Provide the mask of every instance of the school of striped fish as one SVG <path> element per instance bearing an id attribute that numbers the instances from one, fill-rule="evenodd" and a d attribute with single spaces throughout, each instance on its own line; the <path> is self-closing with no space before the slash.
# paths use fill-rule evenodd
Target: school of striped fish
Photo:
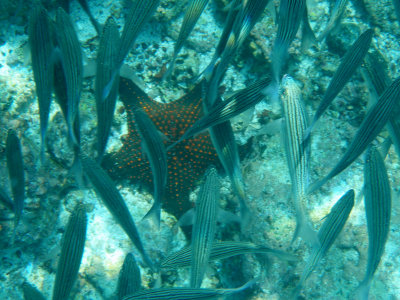
<path id="1" fill-rule="evenodd" d="M 344 0 L 187 0 L 68 1 L 64 0 L 5 1 L 0 0 L 2 31 L 0 51 L 6 58 L 6 66 L 0 65 L 1 160 L 0 179 L 0 299 L 40 299 L 180 299 L 400 299 L 400 225 L 398 200 L 400 140 L 400 73 L 397 68 L 400 58 L 400 0 Z M 203 115 L 176 140 L 172 141 L 156 126 L 148 114 L 132 99 L 132 114 L 143 154 L 148 159 L 152 177 L 152 189 L 148 191 L 127 181 L 115 181 L 101 164 L 110 149 L 118 149 L 120 137 L 126 135 L 124 109 L 118 98 L 121 78 L 129 79 L 154 98 L 162 99 L 200 85 Z M 193 206 L 178 219 L 163 210 L 167 184 L 173 174 L 168 171 L 168 155 L 178 144 L 208 131 L 219 164 L 207 167 L 191 196 Z M 26 48 L 4 50 L 12 39 L 22 41 Z M 13 62 L 13 51 L 27 57 L 27 62 Z M 20 82 L 30 82 L 30 91 L 21 91 Z M 11 72 L 12 68 L 25 70 L 25 77 Z M 23 29 L 12 34 L 12 28 Z"/>

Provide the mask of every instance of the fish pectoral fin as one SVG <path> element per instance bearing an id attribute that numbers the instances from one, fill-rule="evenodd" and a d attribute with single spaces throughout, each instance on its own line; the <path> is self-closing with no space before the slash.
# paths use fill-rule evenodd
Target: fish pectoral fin
<path id="1" fill-rule="evenodd" d="M 241 223 L 241 221 L 242 221 L 240 217 L 228 211 L 226 211 L 222 209 L 218 209 L 217 216 L 217 221 L 220 223 L 227 224 L 232 222 Z"/>
<path id="2" fill-rule="evenodd" d="M 181 227 L 184 226 L 188 226 L 193 225 L 195 217 L 195 209 L 193 208 L 191 208 L 181 216 L 181 217 L 178 221 L 176 225 Z"/>

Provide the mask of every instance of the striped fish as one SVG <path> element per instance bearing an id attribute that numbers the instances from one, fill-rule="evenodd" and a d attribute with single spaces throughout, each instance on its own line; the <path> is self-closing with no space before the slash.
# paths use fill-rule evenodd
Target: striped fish
<path id="1" fill-rule="evenodd" d="M 117 298 L 120 300 L 126 296 L 138 292 L 141 288 L 141 277 L 140 270 L 132 253 L 128 253 L 123 263 L 119 276 L 118 280 L 117 293 Z"/>
<path id="2" fill-rule="evenodd" d="M 85 208 L 81 203 L 78 203 L 70 216 L 63 238 L 60 257 L 58 263 L 53 292 L 52 300 L 67 300 L 77 277 L 83 254 L 86 237 L 87 219 Z"/>
<path id="3" fill-rule="evenodd" d="M 177 41 L 174 47 L 174 51 L 172 60 L 165 74 L 164 75 L 164 79 L 167 79 L 172 73 L 176 59 L 185 42 L 189 36 L 196 24 L 200 16 L 204 10 L 209 0 L 190 0 L 189 6 L 186 11 L 184 17 L 179 34 Z"/>
<path id="4" fill-rule="evenodd" d="M 69 136 L 75 145 L 79 144 L 78 138 L 75 133 L 74 124 L 77 118 L 79 118 L 79 105 L 82 87 L 83 71 L 82 53 L 80 44 L 72 23 L 69 16 L 62 8 L 58 8 L 56 14 L 56 22 L 54 23 L 55 29 L 54 27 L 57 42 L 57 46 L 60 52 L 61 63 L 65 78 L 67 99 L 65 115 L 69 132 Z"/>
<path id="5" fill-rule="evenodd" d="M 146 264 L 153 269 L 153 265 L 145 251 L 133 219 L 125 202 L 116 187 L 114 183 L 107 173 L 94 161 L 81 153 L 80 158 L 84 172 L 107 208 L 125 232 L 141 254 Z"/>
<path id="6" fill-rule="evenodd" d="M 241 214 L 240 213 L 242 230 L 246 229 L 250 221 L 250 212 L 246 202 L 245 183 L 241 171 L 239 154 L 232 127 L 229 120 L 209 128 L 210 136 L 214 147 L 221 163 L 232 184 L 233 190 L 239 201 Z"/>
<path id="7" fill-rule="evenodd" d="M 331 13 L 331 15 L 327 25 L 323 31 L 318 38 L 319 42 L 325 39 L 327 35 L 331 33 L 335 26 L 339 23 L 347 4 L 348 0 L 335 0 L 335 4 Z"/>
<path id="8" fill-rule="evenodd" d="M 367 147 L 371 141 L 373 141 L 380 132 L 387 122 L 391 115 L 394 107 L 400 97 L 400 76 L 388 87 L 380 97 L 377 103 L 372 106 L 368 111 L 364 119 L 350 145 L 336 166 L 322 179 L 316 182 L 309 187 L 308 192 L 310 193 L 318 189 L 329 180 L 334 177 L 348 167 Z"/>
<path id="9" fill-rule="evenodd" d="M 356 294 L 358 299 L 363 299 L 368 300 L 369 289 L 375 272 L 379 264 L 383 254 L 389 231 L 391 210 L 391 190 L 386 169 L 384 162 L 377 149 L 373 147 L 369 147 L 366 155 L 364 167 L 364 187 L 365 195 L 364 199 L 367 223 L 369 244 L 368 247 L 368 258 L 367 269 L 364 278 L 357 289 Z"/>
<path id="10" fill-rule="evenodd" d="M 210 111 L 196 122 L 183 134 L 179 140 L 168 147 L 167 152 L 177 144 L 184 140 L 200 133 L 208 128 L 229 120 L 250 108 L 254 106 L 263 99 L 266 97 L 262 91 L 271 83 L 271 79 L 268 77 L 257 81 L 248 87 L 237 92 L 226 100 L 220 102 L 212 107 Z"/>
<path id="11" fill-rule="evenodd" d="M 381 95 L 384 91 L 390 84 L 391 80 L 388 75 L 388 71 L 387 65 L 384 58 L 380 52 L 375 49 L 375 51 L 366 55 L 362 69 L 363 71 L 362 73 L 364 78 L 367 83 L 369 90 L 371 103 L 376 103 Z M 390 117 L 386 127 L 390 135 L 390 141 L 394 144 L 397 154 L 400 155 L 400 127 L 396 115 Z M 391 142 L 388 146 L 390 147 Z"/>
<path id="12" fill-rule="evenodd" d="M 306 7 L 305 0 L 281 0 L 280 3 L 277 35 L 274 44 L 271 58 L 273 82 L 271 88 L 272 95 L 278 94 L 279 81 L 282 71 L 287 59 L 289 47 L 295 37 L 304 16 L 304 11 Z"/>
<path id="13" fill-rule="evenodd" d="M 213 289 L 209 288 L 205 289 L 195 288 L 163 288 L 143 290 L 141 291 L 123 298 L 123 300 L 177 300 L 187 300 L 210 299 L 219 299 L 222 297 L 227 297 L 244 290 L 250 287 L 254 284 L 254 280 L 251 280 L 244 285 L 238 288 L 230 289 Z"/>
<path id="14" fill-rule="evenodd" d="M 46 299 L 40 291 L 34 286 L 27 282 L 24 282 L 22 286 L 24 298 L 24 300 L 46 300 Z"/>
<path id="15" fill-rule="evenodd" d="M 191 271 L 190 288 L 200 288 L 205 273 L 215 236 L 216 228 L 218 203 L 219 201 L 219 193 L 220 185 L 216 169 L 212 167 L 206 171 L 205 177 L 205 181 L 201 187 L 197 198 L 195 212 L 195 220 L 192 232 L 192 242 Z"/>
<path id="16" fill-rule="evenodd" d="M 307 131 L 305 138 L 307 138 L 311 132 L 315 124 L 331 103 L 343 88 L 357 69 L 361 64 L 370 46 L 372 38 L 374 32 L 373 29 L 368 29 L 362 33 L 359 37 L 348 50 L 344 56 L 332 79 L 331 80 L 329 85 L 319 106 L 318 107 L 310 126 Z"/>
<path id="17" fill-rule="evenodd" d="M 244 0 L 242 5 L 237 15 L 233 24 L 231 33 L 228 37 L 224 50 L 221 55 L 220 64 L 216 67 L 221 70 L 220 73 L 224 73 L 228 66 L 231 60 L 246 39 L 250 33 L 252 29 L 259 19 L 269 1 L 270 0 Z"/>
<path id="18" fill-rule="evenodd" d="M 111 90 L 114 85 L 114 81 L 118 74 L 123 62 L 133 46 L 137 37 L 141 31 L 144 25 L 147 21 L 153 14 L 158 6 L 160 1 L 158 0 L 135 0 L 130 6 L 129 10 L 125 19 L 125 23 L 121 37 L 119 47 L 117 58 L 116 67 L 113 72 L 111 78 L 110 82 L 106 85 L 103 91 L 103 99 L 107 98 Z"/>
<path id="19" fill-rule="evenodd" d="M 318 233 L 318 237 L 320 241 L 320 246 L 314 249 L 309 258 L 303 272 L 299 283 L 293 292 L 293 296 L 297 296 L 306 280 L 326 254 L 342 230 L 354 205 L 354 190 L 349 190 L 340 198 L 332 208 L 330 212 L 327 216 Z"/>
<path id="20" fill-rule="evenodd" d="M 10 182 L 13 198 L 14 224 L 14 233 L 15 235 L 15 230 L 18 225 L 21 218 L 24 205 L 25 193 L 25 185 L 24 166 L 22 153 L 20 141 L 13 129 L 8 131 L 6 146 L 6 152 L 7 164 Z"/>
<path id="21" fill-rule="evenodd" d="M 217 46 L 215 50 L 212 58 L 209 64 L 205 69 L 199 76 L 199 77 L 204 73 L 206 73 L 210 71 L 215 65 L 215 64 L 222 54 L 226 46 L 228 39 L 231 34 L 233 26 L 233 25 L 242 5 L 242 0 L 231 0 L 233 1 L 229 4 L 230 8 L 228 14 L 226 18 L 225 24 L 223 28 L 223 31 L 220 38 Z"/>
<path id="22" fill-rule="evenodd" d="M 99 48 L 97 56 L 97 63 L 95 83 L 95 92 L 97 115 L 97 141 L 98 161 L 101 161 L 106 147 L 111 128 L 116 103 L 119 81 L 119 74 L 116 75 L 113 81 L 113 85 L 107 97 L 103 99 L 103 90 L 110 81 L 113 73 L 116 67 L 119 43 L 119 35 L 118 28 L 113 18 L 109 17 L 104 25 L 103 32 L 100 37 Z"/>
<path id="23" fill-rule="evenodd" d="M 36 92 L 38 99 L 40 118 L 41 151 L 41 159 L 44 160 L 44 150 L 46 133 L 48 125 L 48 120 L 52 95 L 53 77 L 53 64 L 51 59 L 54 48 L 51 36 L 50 27 L 50 21 L 46 10 L 38 4 L 35 4 L 32 9 L 29 20 L 28 34 L 29 38 L 29 43 L 31 51 L 32 68 L 36 87 Z"/>
<path id="24" fill-rule="evenodd" d="M 258 20 L 269 0 L 245 0 L 243 3 L 238 13 L 232 26 L 232 30 L 226 42 L 219 61 L 213 65 L 210 64 L 205 71 L 205 77 L 209 82 L 206 99 L 210 106 L 214 106 L 215 102 L 218 97 L 218 88 L 230 63 Z M 221 38 L 225 38 L 223 35 Z"/>
<path id="25" fill-rule="evenodd" d="M 156 127 L 153 122 L 144 110 L 139 108 L 133 109 L 135 123 L 141 138 L 141 144 L 148 159 L 149 160 L 153 176 L 154 192 L 154 203 L 150 211 L 146 214 L 145 218 L 151 218 L 159 228 L 160 225 L 160 218 L 162 201 L 167 181 L 167 176 L 168 172 L 167 167 L 167 153 L 162 138 L 161 134 Z"/>
<path id="26" fill-rule="evenodd" d="M 152 16 L 159 4 L 159 0 L 135 0 L 132 4 L 125 20 L 125 24 L 122 32 L 120 45 L 118 53 L 117 68 L 120 68 L 124 60 L 133 46 L 138 35 L 142 29 L 147 20 Z"/>
<path id="27" fill-rule="evenodd" d="M 306 190 L 309 180 L 309 173 L 310 151 L 309 143 L 303 143 L 304 135 L 306 131 L 308 118 L 301 99 L 301 91 L 293 79 L 289 76 L 285 75 L 282 80 L 282 90 L 281 99 L 284 119 L 282 132 L 287 161 L 292 184 L 292 196 L 294 200 L 296 215 L 296 229 L 293 237 L 292 242 L 299 236 L 313 247 L 318 247 L 319 244 L 316 232 L 313 229 L 308 216 L 304 210 L 303 203 L 306 199 Z"/>
<path id="28" fill-rule="evenodd" d="M 209 259 L 209 261 L 224 259 L 234 256 L 238 255 L 259 253 L 260 254 L 271 254 L 276 256 L 284 260 L 292 261 L 296 261 L 298 259 L 295 256 L 286 252 L 274 249 L 264 246 L 260 245 L 256 245 L 250 242 L 226 241 L 222 242 L 215 242 L 212 247 Z M 190 266 L 191 262 L 191 257 L 192 253 L 190 245 L 189 247 L 185 247 L 163 259 L 160 266 L 165 269 L 175 269 Z"/>

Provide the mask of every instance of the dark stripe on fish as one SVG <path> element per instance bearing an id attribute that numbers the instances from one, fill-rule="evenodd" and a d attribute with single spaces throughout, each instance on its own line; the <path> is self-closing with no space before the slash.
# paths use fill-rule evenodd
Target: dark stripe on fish
<path id="1" fill-rule="evenodd" d="M 370 142 L 372 142 L 386 124 L 392 113 L 395 105 L 400 97 L 400 76 L 386 89 L 379 99 L 377 103 L 372 106 L 368 111 L 363 121 L 355 135 L 350 145 L 338 163 L 329 174 L 322 179 L 312 184 L 308 190 L 308 192 L 312 192 L 316 190 L 332 178 L 344 170 L 366 149 Z"/>
<path id="2" fill-rule="evenodd" d="M 276 256 L 284 260 L 292 261 L 296 261 L 298 259 L 295 256 L 286 252 L 274 249 L 268 247 L 247 242 L 224 241 L 222 242 L 215 242 L 211 250 L 209 261 L 224 259 L 234 256 L 238 255 L 249 254 L 271 254 Z M 170 269 L 175 269 L 190 266 L 191 262 L 191 254 L 192 256 L 191 246 L 183 248 L 175 253 L 172 254 L 165 258 L 161 262 L 161 268 Z"/>
<path id="3" fill-rule="evenodd" d="M 87 221 L 86 211 L 82 204 L 78 203 L 75 207 L 69 218 L 63 238 L 60 257 L 58 263 L 53 292 L 53 300 L 67 300 L 77 277 L 83 254 L 86 237 Z"/>
<path id="4" fill-rule="evenodd" d="M 95 87 L 95 91 L 97 115 L 97 142 L 98 160 L 101 161 L 106 147 L 111 128 L 116 102 L 119 83 L 119 74 L 115 75 L 111 89 L 106 98 L 103 98 L 103 92 L 109 82 L 112 79 L 113 73 L 116 67 L 119 44 L 119 35 L 118 28 L 113 18 L 109 17 L 106 22 L 100 39 L 97 60 Z"/>
<path id="5" fill-rule="evenodd" d="M 48 121 L 52 94 L 51 95 L 53 84 L 53 67 L 52 56 L 54 48 L 52 41 L 50 27 L 50 21 L 45 9 L 38 4 L 34 4 L 29 20 L 28 34 L 29 36 L 29 43 L 31 51 L 32 66 L 39 106 L 40 120 L 41 148 L 41 158 L 44 159 L 44 150 L 46 133 L 48 125 Z"/>
<path id="6" fill-rule="evenodd" d="M 132 253 L 128 253 L 123 263 L 119 276 L 118 280 L 117 293 L 117 298 L 120 300 L 124 298 L 125 296 L 133 294 L 137 292 L 141 289 L 141 277 L 140 270 Z"/>
<path id="7" fill-rule="evenodd" d="M 370 147 L 366 154 L 364 169 L 364 191 L 365 195 L 364 199 L 368 232 L 368 258 L 367 269 L 364 277 L 357 290 L 358 299 L 368 299 L 369 290 L 373 277 L 382 257 L 390 228 L 391 202 L 391 190 L 385 164 L 377 149 Z"/>
<path id="8" fill-rule="evenodd" d="M 144 249 L 138 232 L 132 217 L 124 200 L 120 194 L 111 178 L 109 176 L 96 162 L 84 155 L 80 155 L 80 159 L 82 164 L 83 170 L 92 184 L 98 194 L 101 198 L 108 209 L 115 219 L 120 225 L 141 254 L 146 264 L 151 268 L 153 268 L 153 264 L 146 253 Z"/>
<path id="9" fill-rule="evenodd" d="M 200 288 L 208 264 L 209 258 L 214 241 L 216 229 L 217 215 L 217 211 L 219 203 L 219 192 L 220 186 L 217 172 L 215 168 L 212 167 L 206 171 L 205 177 L 205 181 L 201 187 L 197 198 L 195 210 L 195 221 L 193 226 L 192 235 L 191 275 L 190 286 L 192 288 Z"/>

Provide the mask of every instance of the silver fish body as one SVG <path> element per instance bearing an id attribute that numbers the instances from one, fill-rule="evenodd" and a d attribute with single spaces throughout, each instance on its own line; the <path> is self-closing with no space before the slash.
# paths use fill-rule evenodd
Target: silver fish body
<path id="1" fill-rule="evenodd" d="M 209 258 L 214 241 L 216 229 L 218 203 L 219 201 L 219 192 L 220 186 L 217 172 L 215 168 L 213 167 L 207 170 L 205 176 L 205 181 L 200 189 L 196 203 L 195 214 L 195 220 L 192 232 L 192 242 L 191 271 L 190 288 L 200 288 L 209 260 Z"/>
<path id="2" fill-rule="evenodd" d="M 174 47 L 174 52 L 172 60 L 163 78 L 168 78 L 172 73 L 176 59 L 185 42 L 195 26 L 199 18 L 206 6 L 209 0 L 190 0 L 189 6 L 185 13 L 177 41 Z"/>
<path id="3" fill-rule="evenodd" d="M 162 198 L 166 187 L 168 170 L 167 169 L 167 153 L 159 131 L 158 131 L 153 122 L 144 110 L 136 108 L 133 111 L 137 128 L 141 138 L 142 147 L 149 161 L 153 175 L 154 191 L 154 203 L 152 207 L 145 217 L 146 218 L 150 217 L 154 220 L 158 227 L 160 226 L 160 218 L 162 202 Z"/>
<path id="4" fill-rule="evenodd" d="M 34 286 L 27 282 L 24 282 L 22 286 L 24 296 L 24 300 L 44 300 L 46 299 L 40 291 Z"/>
<path id="5" fill-rule="evenodd" d="M 21 145 L 19 138 L 14 130 L 9 130 L 8 132 L 6 144 L 6 151 L 7 165 L 12 193 L 13 197 L 13 210 L 15 215 L 14 220 L 15 228 L 19 223 L 21 217 L 24 205 L 25 193 L 25 183 L 24 166 Z"/>
<path id="6" fill-rule="evenodd" d="M 356 292 L 358 299 L 368 299 L 369 290 L 374 274 L 377 269 L 384 251 L 385 245 L 388 237 L 390 225 L 391 205 L 391 190 L 385 164 L 378 150 L 373 147 L 369 147 L 366 156 L 364 168 L 364 189 L 365 195 L 364 199 L 368 232 L 368 260 L 366 273 Z"/>
<path id="7" fill-rule="evenodd" d="M 227 241 L 220 242 L 214 242 L 212 249 L 210 254 L 209 261 L 224 259 L 238 255 L 259 253 L 260 254 L 269 254 L 274 255 L 284 260 L 292 261 L 296 260 L 295 256 L 283 251 L 278 250 L 270 248 L 266 246 L 258 245 L 249 242 Z M 192 253 L 191 246 L 187 246 L 165 258 L 161 262 L 161 268 L 168 269 L 175 269 L 190 266 Z"/>
<path id="8" fill-rule="evenodd" d="M 114 85 L 114 80 L 118 75 L 121 67 L 126 57 L 129 53 L 135 42 L 137 37 L 142 29 L 144 25 L 153 14 L 159 5 L 160 0 L 136 0 L 129 4 L 129 10 L 125 18 L 125 22 L 121 36 L 117 58 L 116 66 L 113 72 L 110 80 L 108 84 L 104 87 L 103 92 L 103 99 L 107 98 L 111 90 Z"/>
<path id="9" fill-rule="evenodd" d="M 211 127 L 229 120 L 252 107 L 266 97 L 262 91 L 271 83 L 271 79 L 268 77 L 257 81 L 248 87 L 237 92 L 227 99 L 218 103 L 212 107 L 210 111 L 193 124 L 182 136 L 178 141 L 168 147 L 170 149 L 180 142 L 186 139 L 196 135 Z"/>
<path id="10" fill-rule="evenodd" d="M 384 91 L 390 84 L 391 80 L 388 75 L 388 70 L 387 65 L 384 58 L 380 52 L 375 49 L 375 51 L 367 54 L 364 60 L 363 69 L 362 73 L 364 78 L 367 83 L 369 90 L 371 103 L 376 103 L 381 95 Z M 395 114 L 390 117 L 386 127 L 390 135 L 390 141 L 394 144 L 397 154 L 400 155 L 400 126 Z"/>
<path id="11" fill-rule="evenodd" d="M 117 62 L 117 68 L 120 68 L 124 60 L 133 46 L 136 39 L 146 21 L 150 18 L 155 11 L 159 4 L 160 0 L 135 0 L 132 4 L 125 20 L 125 23 L 121 37 L 118 57 Z"/>
<path id="12" fill-rule="evenodd" d="M 117 293 L 117 298 L 120 300 L 126 296 L 138 292 L 141 288 L 141 277 L 140 270 L 132 253 L 128 253 L 123 263 L 119 276 L 118 280 Z"/>
<path id="13" fill-rule="evenodd" d="M 146 264 L 153 269 L 153 265 L 144 248 L 142 243 L 134 221 L 124 200 L 117 189 L 114 183 L 107 173 L 94 161 L 81 153 L 80 160 L 85 174 L 92 184 L 96 191 L 103 201 L 103 202 L 115 219 L 126 233 L 132 242 L 136 247 L 142 256 Z"/>
<path id="14" fill-rule="evenodd" d="M 51 37 L 50 22 L 46 10 L 39 5 L 34 5 L 29 20 L 29 26 L 28 30 L 29 34 L 29 43 L 31 51 L 32 66 L 39 106 L 40 120 L 41 148 L 41 157 L 44 158 L 44 149 L 46 133 L 48 125 L 48 121 L 52 96 L 53 76 L 53 63 L 51 58 L 54 50 L 53 42 Z"/>
<path id="15" fill-rule="evenodd" d="M 273 47 L 271 60 L 273 81 L 274 86 L 273 89 L 278 89 L 279 80 L 282 72 L 282 69 L 286 62 L 289 48 L 297 33 L 301 22 L 303 18 L 306 5 L 305 0 L 282 0 L 280 3 L 277 35 Z"/>
<path id="16" fill-rule="evenodd" d="M 335 0 L 335 3 L 333 8 L 327 25 L 321 34 L 319 35 L 318 40 L 321 41 L 325 39 L 328 34 L 330 34 L 337 24 L 339 23 L 347 4 L 348 0 Z"/>
<path id="17" fill-rule="evenodd" d="M 57 269 L 53 291 L 53 300 L 67 300 L 77 277 L 81 261 L 83 254 L 86 237 L 87 221 L 86 211 L 82 204 L 78 203 L 75 207 L 74 210 L 70 216 L 63 239 L 60 256 Z"/>
<path id="18" fill-rule="evenodd" d="M 74 128 L 74 124 L 77 118 L 79 118 L 79 104 L 82 90 L 83 70 L 82 53 L 80 44 L 72 22 L 69 16 L 62 8 L 58 8 L 56 14 L 55 29 L 55 33 L 57 41 L 57 46 L 61 53 L 60 54 L 61 63 L 65 78 L 67 99 L 66 107 L 67 111 L 66 119 L 71 140 L 75 145 L 79 144 Z"/>
<path id="19" fill-rule="evenodd" d="M 347 168 L 350 164 L 356 160 L 359 156 L 375 138 L 386 124 L 393 112 L 393 110 L 400 97 L 400 76 L 388 87 L 380 97 L 377 103 L 374 104 L 368 111 L 364 119 L 347 150 L 334 168 L 322 179 L 316 182 L 309 187 L 308 192 L 312 192 L 319 188 L 329 180 L 334 177 Z"/>
<path id="20" fill-rule="evenodd" d="M 210 299 L 219 299 L 222 297 L 227 297 L 234 294 L 244 290 L 250 287 L 255 282 L 252 280 L 240 287 L 231 289 L 213 289 L 209 288 L 205 289 L 195 288 L 163 288 L 143 290 L 135 294 L 130 295 L 122 299 L 124 300 L 176 300 L 187 300 Z"/>
<path id="21" fill-rule="evenodd" d="M 362 33 L 359 37 L 352 45 L 347 51 L 342 60 L 340 64 L 332 78 L 321 102 L 316 111 L 310 127 L 307 132 L 306 139 L 316 123 L 324 112 L 336 97 L 346 84 L 357 69 L 361 64 L 370 46 L 372 38 L 374 32 L 371 28 Z"/>
<path id="22" fill-rule="evenodd" d="M 318 237 L 320 241 L 320 245 L 318 248 L 314 248 L 307 262 L 299 283 L 293 292 L 293 296 L 297 296 L 306 280 L 328 251 L 342 230 L 354 205 L 354 190 L 349 190 L 335 203 L 318 232 Z"/>
<path id="23" fill-rule="evenodd" d="M 115 75 L 111 89 L 107 97 L 103 99 L 103 92 L 109 82 L 112 79 L 113 73 L 116 67 L 119 43 L 119 35 L 118 28 L 112 17 L 107 19 L 107 20 L 100 38 L 99 49 L 97 56 L 97 63 L 95 83 L 95 92 L 97 115 L 97 142 L 98 160 L 101 161 L 106 147 L 112 123 L 116 103 L 119 81 L 119 74 Z"/>
<path id="24" fill-rule="evenodd" d="M 292 184 L 292 196 L 294 200 L 296 215 L 296 229 L 293 238 L 293 242 L 299 236 L 314 247 L 317 247 L 319 243 L 316 232 L 313 229 L 309 218 L 304 209 L 303 201 L 306 201 L 306 191 L 309 181 L 309 173 L 310 151 L 309 142 L 303 143 L 304 136 L 307 128 L 308 120 L 307 114 L 302 102 L 300 89 L 295 82 L 290 76 L 285 75 L 282 80 L 282 90 L 281 99 L 284 119 L 282 132 L 287 161 Z"/>

